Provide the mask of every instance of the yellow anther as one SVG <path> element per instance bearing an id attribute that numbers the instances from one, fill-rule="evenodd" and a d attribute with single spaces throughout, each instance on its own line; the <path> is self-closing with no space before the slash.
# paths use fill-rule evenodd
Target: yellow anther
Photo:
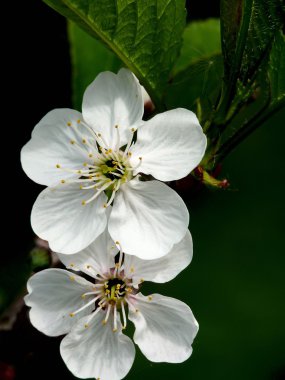
<path id="1" fill-rule="evenodd" d="M 86 205 L 86 201 L 83 200 L 81 203 L 83 206 Z"/>
<path id="2" fill-rule="evenodd" d="M 74 140 L 70 140 L 70 144 L 74 145 L 75 143 L 75 141 Z"/>
<path id="3" fill-rule="evenodd" d="M 107 208 L 107 204 L 104 204 L 103 207 L 106 208 Z"/>
<path id="4" fill-rule="evenodd" d="M 58 164 L 56 164 L 56 168 L 60 168 L 61 166 Z"/>
<path id="5" fill-rule="evenodd" d="M 61 183 L 64 184 L 65 182 L 65 180 L 61 180 Z"/>
<path id="6" fill-rule="evenodd" d="M 72 263 L 68 266 L 73 267 L 74 267 L 74 264 Z"/>
<path id="7" fill-rule="evenodd" d="M 88 166 L 88 165 L 85 161 L 83 164 L 84 167 Z"/>
<path id="8" fill-rule="evenodd" d="M 81 121 L 79 118 L 77 121 L 78 125 Z"/>
<path id="9" fill-rule="evenodd" d="M 86 297 L 85 294 L 82 294 L 81 297 L 83 299 Z"/>
<path id="10" fill-rule="evenodd" d="M 129 287 L 127 287 L 126 290 L 128 292 L 132 292 L 132 289 Z"/>
<path id="11" fill-rule="evenodd" d="M 101 137 L 101 135 L 102 134 L 98 133 L 98 137 Z"/>
<path id="12" fill-rule="evenodd" d="M 128 152 L 128 156 L 131 157 L 132 153 L 130 152 Z"/>
<path id="13" fill-rule="evenodd" d="M 102 325 L 106 325 L 107 321 L 105 320 L 103 320 L 102 323 Z"/>
<path id="14" fill-rule="evenodd" d="M 139 157 L 139 160 L 142 160 L 142 157 Z"/>
<path id="15" fill-rule="evenodd" d="M 77 171 L 78 174 L 82 174 L 82 171 L 80 170 Z"/>
<path id="16" fill-rule="evenodd" d="M 110 149 L 106 152 L 111 153 L 112 153 L 112 149 Z"/>
<path id="17" fill-rule="evenodd" d="M 70 315 L 69 313 L 70 317 L 74 317 L 74 313 L 70 313 Z"/>
<path id="18" fill-rule="evenodd" d="M 73 281 L 75 281 L 75 277 L 74 276 L 70 276 L 70 280 Z"/>
<path id="19" fill-rule="evenodd" d="M 135 128 L 131 128 L 131 131 L 134 132 L 135 132 Z"/>
<path id="20" fill-rule="evenodd" d="M 124 326 L 123 325 L 122 330 L 125 330 L 126 328 L 126 326 Z"/>
<path id="21" fill-rule="evenodd" d="M 99 173 L 95 174 L 95 178 L 96 176 L 97 178 L 101 176 L 101 175 L 102 174 Z"/>
<path id="22" fill-rule="evenodd" d="M 140 311 L 137 309 L 134 311 L 137 313 Z"/>
<path id="23" fill-rule="evenodd" d="M 120 289 L 121 287 L 120 283 L 119 285 L 118 283 L 116 286 L 117 289 Z"/>
<path id="24" fill-rule="evenodd" d="M 143 283 L 144 281 L 144 279 L 142 277 L 140 280 L 140 283 Z"/>
<path id="25" fill-rule="evenodd" d="M 79 187 L 82 191 L 83 187 L 81 184 Z"/>
<path id="26" fill-rule="evenodd" d="M 116 330 L 114 327 L 113 331 L 114 333 L 118 331 L 116 327 Z"/>
<path id="27" fill-rule="evenodd" d="M 86 268 L 89 269 L 90 269 L 91 266 L 90 265 L 86 265 Z"/>
<path id="28" fill-rule="evenodd" d="M 106 295 L 110 294 L 110 290 L 108 289 L 105 290 L 105 295 Z"/>
<path id="29" fill-rule="evenodd" d="M 108 281 L 104 283 L 104 287 L 107 288 L 108 288 Z"/>
<path id="30" fill-rule="evenodd" d="M 133 273 L 135 272 L 135 270 L 133 266 L 130 267 L 130 272 Z"/>
<path id="31" fill-rule="evenodd" d="M 87 328 L 90 326 L 87 324 L 85 324 L 84 327 Z"/>
<path id="32" fill-rule="evenodd" d="M 115 266 L 115 268 L 119 268 L 120 267 L 119 263 L 116 263 Z"/>
<path id="33" fill-rule="evenodd" d="M 93 178 L 91 174 L 89 177 L 88 175 L 88 179 L 92 179 Z"/>
<path id="34" fill-rule="evenodd" d="M 67 126 L 71 126 L 72 125 L 70 121 L 69 123 L 68 121 Z"/>
<path id="35" fill-rule="evenodd" d="M 150 301 L 154 298 L 152 296 L 148 296 L 148 300 Z"/>
<path id="36" fill-rule="evenodd" d="M 84 139 L 82 139 L 82 143 L 85 144 L 86 144 L 86 140 Z"/>
<path id="37" fill-rule="evenodd" d="M 91 158 L 93 157 L 93 154 L 90 153 L 88 156 Z"/>
<path id="38" fill-rule="evenodd" d="M 118 128 L 120 127 L 117 125 L 115 125 L 116 130 Z"/>
<path id="39" fill-rule="evenodd" d="M 119 245 L 121 243 L 118 241 L 116 241 L 115 244 Z"/>

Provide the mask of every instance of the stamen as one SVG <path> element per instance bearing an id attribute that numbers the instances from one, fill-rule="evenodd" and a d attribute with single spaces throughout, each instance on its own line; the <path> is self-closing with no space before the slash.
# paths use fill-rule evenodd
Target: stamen
<path id="1" fill-rule="evenodd" d="M 93 303 L 95 303 L 98 298 L 100 298 L 100 296 L 97 296 L 86 304 L 82 306 L 82 307 L 77 310 L 76 311 L 69 314 L 71 318 L 72 317 L 74 316 L 85 309 Z"/>
<path id="2" fill-rule="evenodd" d="M 116 332 L 117 330 L 117 308 L 115 303 L 114 308 L 114 325 L 113 332 Z"/>
<path id="3" fill-rule="evenodd" d="M 91 198 L 85 201 L 85 204 L 87 204 L 94 200 L 95 199 L 106 189 L 115 182 L 114 180 L 109 182 L 108 183 L 101 187 L 101 189 L 96 192 Z"/>
<path id="4" fill-rule="evenodd" d="M 97 132 L 96 137 L 102 141 L 105 146 L 105 150 L 106 149 L 108 145 L 106 141 L 101 134 L 102 133 L 98 133 Z M 101 144 L 97 139 L 98 144 L 101 146 Z"/>
<path id="5" fill-rule="evenodd" d="M 108 320 L 111 308 L 111 304 L 109 304 L 108 307 L 105 319 L 101 322 L 104 324 L 106 324 Z"/>
<path id="6" fill-rule="evenodd" d="M 142 163 L 142 157 L 139 157 L 139 163 L 134 167 L 130 168 L 126 168 L 127 171 L 133 171 L 139 168 L 139 167 Z"/>
<path id="7" fill-rule="evenodd" d="M 123 319 L 123 327 L 121 328 L 125 329 L 127 325 L 126 313 L 125 311 L 124 302 L 122 299 L 121 303 L 121 307 Z"/>
<path id="8" fill-rule="evenodd" d="M 93 318 L 97 315 L 100 310 L 102 310 L 102 307 L 104 306 L 99 306 L 91 315 L 88 319 L 84 326 L 86 328 L 90 327 L 89 326 L 89 324 Z"/>
<path id="9" fill-rule="evenodd" d="M 128 142 L 125 150 L 123 156 L 123 158 L 128 154 L 129 150 L 131 147 L 131 145 L 132 143 L 135 130 L 133 127 L 131 130 L 131 136 Z"/>
<path id="10" fill-rule="evenodd" d="M 120 147 L 120 139 L 119 126 L 117 125 L 115 125 L 115 128 L 117 132 L 117 137 L 116 146 L 116 150 L 118 151 Z"/>

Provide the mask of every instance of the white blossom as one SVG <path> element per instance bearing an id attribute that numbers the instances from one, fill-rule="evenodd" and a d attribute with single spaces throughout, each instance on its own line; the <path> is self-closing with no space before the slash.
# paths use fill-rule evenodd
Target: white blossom
<path id="1" fill-rule="evenodd" d="M 198 324 L 188 306 L 179 300 L 158 294 L 145 296 L 139 291 L 144 280 L 163 283 L 172 279 L 182 271 L 192 260 L 192 239 L 188 230 L 182 241 L 175 245 L 169 254 L 156 260 L 142 260 L 137 257 L 124 254 L 121 249 L 119 242 L 113 243 L 106 230 L 90 246 L 78 254 L 70 255 L 58 254 L 61 261 L 74 272 L 61 269 L 47 269 L 32 276 L 28 283 L 29 294 L 25 297 L 26 304 L 31 307 L 30 314 L 31 323 L 39 330 L 49 336 L 56 336 L 67 334 L 63 339 L 60 346 L 61 355 L 67 366 L 74 375 L 81 378 L 99 378 L 103 380 L 119 380 L 126 376 L 132 365 L 135 355 L 135 348 L 131 339 L 123 333 L 129 320 L 135 324 L 134 341 L 146 357 L 153 362 L 166 362 L 175 363 L 182 362 L 189 358 L 192 352 L 192 343 L 198 330 Z M 88 274 L 88 280 L 76 274 L 76 270 Z"/>
<path id="2" fill-rule="evenodd" d="M 145 259 L 154 259 L 167 254 L 172 247 L 184 237 L 188 226 L 189 215 L 184 203 L 177 193 L 160 181 L 170 181 L 179 179 L 190 173 L 200 162 L 204 154 L 206 146 L 206 138 L 194 113 L 185 109 L 177 109 L 158 114 L 146 122 L 142 120 L 143 106 L 142 88 L 133 74 L 128 69 L 121 69 L 117 75 L 110 72 L 101 73 L 87 89 L 83 99 L 82 113 L 69 109 L 56 109 L 48 113 L 33 130 L 32 139 L 22 148 L 21 159 L 23 168 L 28 176 L 36 182 L 49 187 L 41 192 L 33 207 L 31 221 L 35 233 L 43 239 L 48 241 L 52 250 L 66 254 L 73 254 L 87 247 L 105 228 L 107 223 L 112 238 L 121 242 L 127 254 L 134 254 Z M 109 220 L 107 221 L 106 209 L 113 204 Z"/>

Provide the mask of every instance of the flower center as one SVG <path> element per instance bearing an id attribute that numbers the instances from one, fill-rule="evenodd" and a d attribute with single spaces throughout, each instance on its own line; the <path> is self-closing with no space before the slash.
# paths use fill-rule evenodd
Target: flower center
<path id="1" fill-rule="evenodd" d="M 130 307 L 135 310 L 136 310 L 133 304 L 133 299 L 138 291 L 139 283 L 133 283 L 132 276 L 132 269 L 127 276 L 124 270 L 123 257 L 124 255 L 119 242 L 115 242 L 120 248 L 118 261 L 113 268 L 109 268 L 108 272 L 103 274 L 98 274 L 92 266 L 86 264 L 86 268 L 90 273 L 90 275 L 95 279 L 95 283 L 93 286 L 93 290 L 85 293 L 80 296 L 84 299 L 91 296 L 91 300 L 87 302 L 77 310 L 69 314 L 72 317 L 79 313 L 88 307 L 93 307 L 93 311 L 89 317 L 84 328 L 88 328 L 90 322 L 98 312 L 103 311 L 105 312 L 105 317 L 102 323 L 106 325 L 109 319 L 109 317 L 113 319 L 113 331 L 116 332 L 118 320 L 122 322 L 122 328 L 125 329 L 127 325 L 126 311 L 126 307 Z M 69 268 L 74 268 L 75 264 L 71 264 Z M 71 280 L 75 280 L 73 276 L 70 276 Z"/>
<path id="2" fill-rule="evenodd" d="M 122 280 L 118 278 L 114 278 L 105 282 L 105 296 L 107 297 L 107 301 L 113 303 L 113 304 L 117 303 L 121 300 L 123 300 L 126 293 L 126 283 Z"/>
<path id="3" fill-rule="evenodd" d="M 110 149 L 101 133 L 97 133 L 82 120 L 77 120 L 76 125 L 68 121 L 67 127 L 72 129 L 77 139 L 70 140 L 70 144 L 76 149 L 80 149 L 80 154 L 84 153 L 86 157 L 86 162 L 82 163 L 82 168 L 66 168 L 59 164 L 56 164 L 56 168 L 66 172 L 75 174 L 77 178 L 65 180 L 60 180 L 61 184 L 70 183 L 79 183 L 79 189 L 86 192 L 86 190 L 94 190 L 94 194 L 81 202 L 83 206 L 94 200 L 104 191 L 109 200 L 103 205 L 106 209 L 113 201 L 116 193 L 122 184 L 129 181 L 134 178 L 133 171 L 140 166 L 142 158 L 140 157 L 136 166 L 132 167 L 129 159 L 131 155 L 130 149 L 133 143 L 135 129 L 131 129 L 128 143 L 122 147 L 120 141 L 119 125 L 114 126 L 117 138 L 115 146 L 115 149 Z M 88 138 L 84 133 L 88 129 Z"/>

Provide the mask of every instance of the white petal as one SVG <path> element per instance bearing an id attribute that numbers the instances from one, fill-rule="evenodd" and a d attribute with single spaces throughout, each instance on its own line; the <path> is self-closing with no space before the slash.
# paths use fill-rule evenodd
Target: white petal
<path id="1" fill-rule="evenodd" d="M 77 253 L 72 255 L 68 255 L 56 253 L 65 266 L 75 271 L 81 271 L 91 276 L 95 274 L 103 274 L 108 272 L 110 268 L 114 267 L 115 264 L 114 257 L 118 251 L 117 247 L 113 241 L 110 236 L 107 228 L 105 228 L 104 232 L 96 239 L 88 247 L 81 251 Z"/>
<path id="2" fill-rule="evenodd" d="M 117 194 L 111 214 L 108 227 L 110 234 L 115 241 L 119 241 L 122 246 L 123 251 L 128 254 L 135 255 L 143 259 L 156 259 L 165 255 L 170 251 L 174 244 L 180 241 L 185 235 L 189 220 L 189 215 L 186 207 L 183 201 L 177 193 L 166 185 L 158 181 L 141 182 L 136 180 L 132 180 L 121 187 Z"/>
<path id="3" fill-rule="evenodd" d="M 137 312 L 129 311 L 129 319 L 135 324 L 136 330 L 134 336 L 134 341 L 140 348 L 143 354 L 150 360 L 154 362 L 160 362 L 179 363 L 188 359 L 192 352 L 192 343 L 198 331 L 198 324 L 190 308 L 184 303 L 176 299 L 156 294 L 146 297 L 138 293 L 136 304 Z"/>
<path id="4" fill-rule="evenodd" d="M 132 150 L 131 162 L 133 166 L 137 165 L 139 161 L 139 157 L 142 157 L 142 162 L 137 171 L 149 174 L 162 181 L 168 181 L 180 179 L 187 175 L 199 164 L 203 157 L 206 149 L 207 140 L 197 118 L 193 112 L 182 108 L 165 112 L 157 115 L 145 123 L 137 130 L 137 141 Z"/>
<path id="5" fill-rule="evenodd" d="M 62 168 L 78 170 L 83 168 L 83 164 L 91 159 L 87 156 L 90 152 L 82 142 L 81 134 L 86 138 L 91 136 L 89 132 L 82 125 L 77 123 L 77 120 L 82 120 L 82 115 L 77 111 L 70 109 L 55 109 L 47 114 L 36 126 L 33 131 L 31 140 L 22 148 L 21 155 L 21 160 L 23 168 L 26 173 L 31 179 L 40 184 L 49 186 L 57 184 L 60 180 L 74 177 L 76 175 L 64 171 Z M 60 165 L 61 169 L 57 169 L 56 165 Z M 94 144 L 94 153 L 97 149 Z M 75 144 L 71 144 L 71 141 L 75 141 Z M 79 143 L 82 149 L 78 148 Z M 81 133 L 77 134 L 78 129 Z M 70 127 L 67 123 L 71 123 Z"/>
<path id="6" fill-rule="evenodd" d="M 129 371 L 133 363 L 135 355 L 135 348 L 130 338 L 122 334 L 120 324 L 118 321 L 119 330 L 113 333 L 110 317 L 107 324 L 103 326 L 102 322 L 105 316 L 104 312 L 99 312 L 90 323 L 88 328 L 84 328 L 84 324 L 88 322 L 88 318 L 85 318 L 77 323 L 72 330 L 62 341 L 60 347 L 61 356 L 69 369 L 76 377 L 83 378 L 99 378 L 103 380 L 119 380 L 125 377 Z"/>
<path id="7" fill-rule="evenodd" d="M 50 246 L 53 251 L 67 254 L 73 254 L 85 248 L 93 242 L 103 231 L 107 223 L 104 206 L 107 197 L 102 192 L 96 200 L 82 206 L 82 201 L 86 200 L 94 194 L 94 190 L 80 190 L 78 185 L 69 185 L 65 184 L 56 188 L 48 188 L 42 191 L 38 197 L 33 207 L 31 217 L 32 228 L 37 235 L 43 239 L 48 241 Z"/>
<path id="8" fill-rule="evenodd" d="M 80 296 L 85 293 L 92 290 L 92 284 L 83 278 L 62 269 L 46 269 L 36 274 L 30 278 L 27 284 L 27 288 L 29 293 L 25 298 L 25 302 L 27 306 L 31 307 L 30 314 L 30 320 L 34 327 L 45 334 L 51 336 L 56 336 L 68 333 L 73 325 L 81 318 L 91 313 L 95 306 L 90 306 L 85 309 L 73 317 L 70 317 L 70 313 L 72 313 L 84 305 L 88 301 Z"/>
<path id="9" fill-rule="evenodd" d="M 127 276 L 132 276 L 133 283 L 137 284 L 141 282 L 141 280 L 162 283 L 172 280 L 175 277 L 184 269 L 189 265 L 192 259 L 193 251 L 193 246 L 191 234 L 188 230 L 185 236 L 179 243 L 175 244 L 169 253 L 161 258 L 153 260 L 144 260 L 132 255 L 125 255 L 124 264 L 124 270 Z"/>
<path id="10" fill-rule="evenodd" d="M 131 127 L 138 123 L 142 118 L 144 108 L 141 87 L 135 76 L 128 69 L 122 69 L 116 74 L 109 72 L 104 72 L 99 74 L 86 90 L 84 95 L 82 109 L 84 120 L 97 132 L 101 133 L 108 146 L 105 148 L 115 148 L 117 139 L 117 131 L 114 126 L 118 125 L 119 129 L 121 142 L 120 146 L 126 144 L 130 136 Z"/>

